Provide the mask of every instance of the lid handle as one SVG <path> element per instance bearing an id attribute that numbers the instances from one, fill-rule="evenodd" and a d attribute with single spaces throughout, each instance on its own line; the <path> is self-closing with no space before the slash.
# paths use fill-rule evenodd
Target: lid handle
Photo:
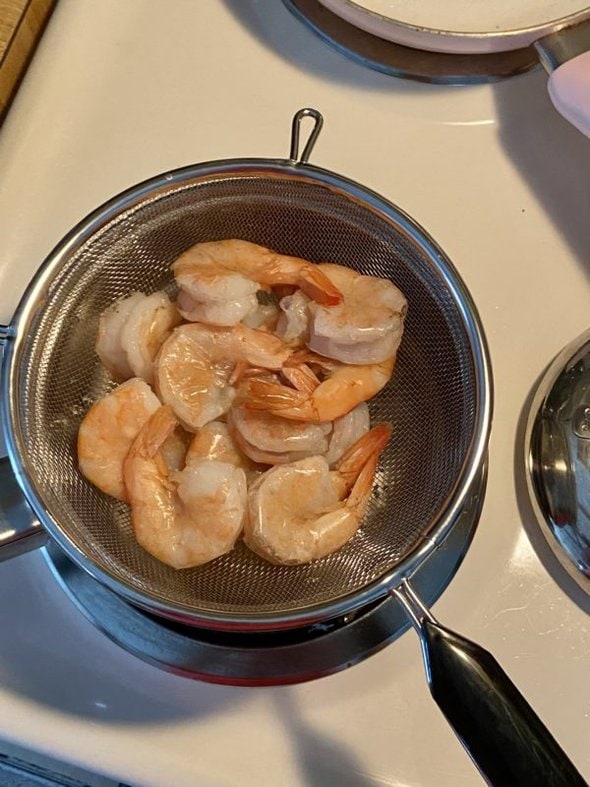
<path id="1" fill-rule="evenodd" d="M 311 108 L 302 108 L 295 114 L 292 122 L 291 139 L 290 159 L 293 163 L 302 164 L 307 163 L 310 155 L 316 142 L 323 125 L 323 118 L 321 114 L 318 110 Z M 307 117 L 313 118 L 314 123 L 306 143 L 300 156 L 299 154 L 300 138 L 300 133 L 302 121 Z"/>

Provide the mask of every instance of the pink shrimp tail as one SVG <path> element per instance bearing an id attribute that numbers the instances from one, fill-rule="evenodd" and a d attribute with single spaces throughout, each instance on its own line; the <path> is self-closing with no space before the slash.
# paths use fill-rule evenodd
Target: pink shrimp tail
<path id="1" fill-rule="evenodd" d="M 139 432 L 128 453 L 128 458 L 132 458 L 136 456 L 151 458 L 155 457 L 158 452 L 165 441 L 175 429 L 177 424 L 177 420 L 172 410 L 169 406 L 165 405 L 155 411 Z"/>
<path id="2" fill-rule="evenodd" d="M 271 381 L 255 378 L 247 380 L 240 392 L 240 397 L 247 409 L 262 410 L 280 414 L 280 410 L 300 406 L 308 399 L 308 393 L 304 391 L 299 391 Z"/>
<path id="3" fill-rule="evenodd" d="M 372 494 L 373 484 L 378 462 L 378 456 L 374 455 L 368 459 L 355 480 L 346 502 L 346 507 L 355 511 L 359 518 L 363 516 Z"/>
<path id="4" fill-rule="evenodd" d="M 310 367 L 304 363 L 296 365 L 285 364 L 282 369 L 282 374 L 295 389 L 310 394 L 320 385 L 320 380 Z"/>
<path id="5" fill-rule="evenodd" d="M 353 504 L 353 497 L 361 498 L 370 493 L 373 479 L 379 457 L 389 441 L 393 430 L 391 424 L 383 423 L 377 425 L 364 435 L 345 452 L 337 466 L 338 472 L 345 482 L 348 488 L 352 490 L 349 499 L 349 505 Z"/>
<path id="6" fill-rule="evenodd" d="M 300 288 L 306 295 L 319 304 L 326 306 L 334 306 L 342 303 L 343 297 L 341 292 L 323 272 L 315 266 L 309 264 L 309 267 L 305 266 L 300 275 L 300 279 L 298 283 Z"/>

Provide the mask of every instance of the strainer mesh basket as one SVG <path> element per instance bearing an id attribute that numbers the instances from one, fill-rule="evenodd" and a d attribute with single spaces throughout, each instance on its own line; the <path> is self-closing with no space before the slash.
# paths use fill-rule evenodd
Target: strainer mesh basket
<path id="1" fill-rule="evenodd" d="M 471 341 L 464 319 L 435 253 L 418 241 L 403 219 L 385 215 L 342 189 L 304 176 L 238 172 L 216 176 L 197 177 L 159 189 L 106 222 L 64 260 L 30 326 L 18 368 L 17 390 L 24 467 L 49 514 L 46 525 L 58 541 L 68 541 L 98 567 L 129 588 L 165 604 L 231 616 L 282 612 L 324 603 L 359 590 L 394 567 L 431 531 L 455 486 L 471 447 L 476 427 L 477 388 Z M 96 490 L 79 472 L 75 458 L 78 426 L 89 406 L 114 385 L 99 363 L 94 349 L 99 313 L 117 299 L 137 289 L 147 293 L 163 288 L 175 292 L 169 265 L 184 250 L 195 242 L 236 237 L 256 242 L 286 254 L 347 265 L 366 274 L 390 278 L 405 294 L 409 304 L 405 332 L 392 382 L 370 405 L 372 422 L 391 421 L 394 435 L 380 462 L 372 503 L 360 532 L 336 554 L 299 568 L 270 565 L 240 543 L 233 552 L 202 567 L 177 571 L 157 561 L 135 543 L 127 507 Z"/>

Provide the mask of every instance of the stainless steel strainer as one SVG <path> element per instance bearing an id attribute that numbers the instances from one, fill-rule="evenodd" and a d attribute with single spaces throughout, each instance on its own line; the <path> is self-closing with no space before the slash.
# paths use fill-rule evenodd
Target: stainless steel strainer
<path id="1" fill-rule="evenodd" d="M 294 150 L 289 161 L 245 160 L 218 162 L 191 167 L 151 180 L 113 200 L 79 225 L 47 259 L 25 295 L 11 325 L 4 358 L 4 412 L 12 461 L 30 504 L 45 529 L 75 561 L 122 595 L 155 611 L 201 625 L 262 628 L 287 626 L 340 614 L 383 593 L 383 580 L 406 576 L 423 554 L 440 542 L 484 456 L 490 415 L 488 366 L 481 331 L 469 297 L 446 256 L 411 219 L 378 196 L 338 176 L 304 164 L 309 148 L 300 160 Z M 151 557 L 134 540 L 127 506 L 99 492 L 78 471 L 75 447 L 79 423 L 90 405 L 112 386 L 94 351 L 99 313 L 116 299 L 138 289 L 147 292 L 174 287 L 169 265 L 184 249 L 198 241 L 239 237 L 314 261 L 331 260 L 395 281 L 410 303 L 402 349 L 391 385 L 371 405 L 373 421 L 390 420 L 396 431 L 389 450 L 382 458 L 373 504 L 361 533 L 337 554 L 305 567 L 273 566 L 242 547 L 206 566 L 178 572 Z"/>
<path id="2" fill-rule="evenodd" d="M 110 201 L 78 225 L 48 257 L 27 290 L 10 325 L 6 328 L 2 381 L 2 413 L 11 464 L 27 502 L 41 524 L 28 525 L 34 542 L 41 526 L 78 565 L 126 599 L 154 613 L 200 626 L 252 630 L 297 626 L 343 614 L 389 592 L 397 594 L 419 622 L 434 622 L 414 598 L 406 580 L 446 537 L 485 458 L 491 415 L 491 385 L 488 357 L 481 327 L 470 296 L 446 255 L 410 217 L 380 196 L 336 174 L 308 165 L 308 157 L 322 122 L 316 110 L 302 110 L 295 116 L 289 160 L 251 159 L 227 160 L 187 167 L 149 180 Z M 380 464 L 373 501 L 360 533 L 338 553 L 305 567 L 278 567 L 267 563 L 242 546 L 226 556 L 198 569 L 176 571 L 158 562 L 136 545 L 126 506 L 100 493 L 78 472 L 75 449 L 78 426 L 89 405 L 113 386 L 94 353 L 98 316 L 110 303 L 134 290 L 174 289 L 169 264 L 195 242 L 239 237 L 314 261 L 334 261 L 370 274 L 391 278 L 405 293 L 410 307 L 393 382 L 371 404 L 372 419 L 392 421 L 395 435 Z M 299 127 L 306 114 L 312 116 L 315 125 L 303 152 L 299 156 Z"/>

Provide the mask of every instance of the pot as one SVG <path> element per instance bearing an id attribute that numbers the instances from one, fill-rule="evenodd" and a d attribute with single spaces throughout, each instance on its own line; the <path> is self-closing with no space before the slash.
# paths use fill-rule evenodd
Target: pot
<path id="1" fill-rule="evenodd" d="M 541 63 L 549 75 L 548 92 L 555 107 L 566 119 L 586 136 L 590 135 L 590 9 L 584 0 L 560 0 L 556 2 L 532 0 L 521 0 L 517 2 L 475 3 L 465 0 L 441 3 L 435 1 L 417 3 L 402 0 L 318 0 L 323 6 L 355 26 L 376 36 L 407 47 L 451 54 L 485 54 L 509 51 L 534 46 Z"/>

